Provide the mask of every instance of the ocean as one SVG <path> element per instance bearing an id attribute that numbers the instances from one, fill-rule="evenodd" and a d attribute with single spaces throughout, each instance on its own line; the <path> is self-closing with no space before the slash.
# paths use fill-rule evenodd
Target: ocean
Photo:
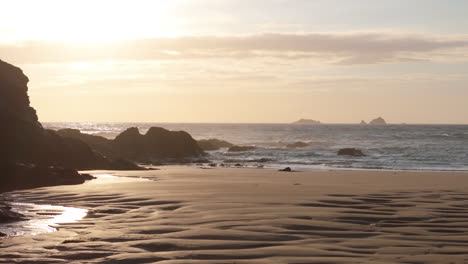
<path id="1" fill-rule="evenodd" d="M 161 123 L 43 123 L 44 127 L 51 129 L 72 128 L 81 130 L 82 132 L 112 138 L 129 127 L 138 127 L 141 133 L 145 133 L 152 126 L 162 127 L 171 130 L 183 130 L 189 132 L 196 140 L 214 138 L 225 140 L 237 145 L 252 145 L 258 148 L 254 150 L 245 152 L 229 152 L 225 149 L 208 152 L 208 159 L 218 164 L 228 161 L 254 167 L 261 164 L 253 160 L 266 159 L 270 161 L 262 163 L 265 167 L 283 167 L 288 166 L 294 169 L 316 169 L 320 170 L 335 169 L 366 169 L 399 170 L 462 171 L 468 171 L 468 125 L 387 125 L 381 126 L 337 124 L 304 125 L 288 124 L 229 124 Z M 342 148 L 359 148 L 367 155 L 364 157 L 337 156 L 337 151 Z M 306 142 L 310 146 L 303 148 L 288 148 L 287 145 L 298 141 Z"/>

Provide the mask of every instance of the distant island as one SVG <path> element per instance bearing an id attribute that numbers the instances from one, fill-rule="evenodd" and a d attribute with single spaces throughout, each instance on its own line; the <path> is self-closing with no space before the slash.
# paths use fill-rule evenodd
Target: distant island
<path id="1" fill-rule="evenodd" d="M 385 125 L 387 124 L 385 120 L 381 117 L 377 117 L 379 118 L 374 119 L 368 123 L 371 125 Z"/>
<path id="2" fill-rule="evenodd" d="M 366 124 L 373 125 L 387 125 L 387 122 L 381 117 L 377 117 L 379 118 L 376 118 L 372 120 L 368 123 L 367 123 L 363 120 L 361 120 L 360 125 L 368 125 Z"/>
<path id="3" fill-rule="evenodd" d="M 316 120 L 308 119 L 301 119 L 292 123 L 295 124 L 321 124 L 321 122 Z"/>

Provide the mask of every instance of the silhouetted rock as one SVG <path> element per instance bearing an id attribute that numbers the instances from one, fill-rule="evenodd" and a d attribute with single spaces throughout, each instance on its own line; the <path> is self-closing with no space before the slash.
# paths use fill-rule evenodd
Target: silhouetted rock
<path id="1" fill-rule="evenodd" d="M 255 150 L 257 148 L 254 146 L 233 146 L 228 149 L 229 152 L 239 152 Z"/>
<path id="2" fill-rule="evenodd" d="M 229 142 L 217 139 L 207 139 L 205 140 L 199 140 L 197 141 L 199 146 L 205 151 L 219 150 L 221 148 L 228 148 L 234 145 Z"/>
<path id="3" fill-rule="evenodd" d="M 285 167 L 287 168 L 281 169 L 278 171 L 287 172 L 292 172 L 292 169 L 289 167 Z"/>
<path id="4" fill-rule="evenodd" d="M 337 155 L 354 156 L 359 157 L 366 156 L 362 151 L 362 150 L 354 148 L 342 148 L 344 149 L 340 149 L 337 153 Z"/>
<path id="5" fill-rule="evenodd" d="M 6 189 L 24 188 L 54 185 L 73 182 L 78 183 L 84 181 L 74 169 L 105 168 L 108 164 L 106 159 L 94 151 L 87 145 L 79 140 L 61 137 L 51 130 L 45 130 L 39 122 L 36 112 L 30 105 L 27 84 L 29 80 L 20 69 L 0 60 L 0 122 L 3 126 L 0 130 L 0 167 L 5 168 L 0 175 L 0 187 L 2 191 Z M 59 167 L 63 167 L 71 169 L 56 169 Z M 21 165 L 23 164 L 34 164 L 32 165 Z"/>
<path id="6" fill-rule="evenodd" d="M 367 123 L 363 120 L 361 120 L 360 124 L 363 125 L 367 125 Z"/>
<path id="7" fill-rule="evenodd" d="M 308 119 L 301 119 L 292 123 L 295 124 L 321 124 L 321 122 L 316 120 Z"/>
<path id="8" fill-rule="evenodd" d="M 135 161 L 144 160 L 170 160 L 183 163 L 188 158 L 198 157 L 204 155 L 204 153 L 197 143 L 187 132 L 181 131 L 170 131 L 163 128 L 155 127 L 151 127 L 145 135 L 141 135 L 138 130 L 138 128 L 130 128 L 118 135 L 113 142 L 113 150 L 124 158 Z"/>
<path id="9" fill-rule="evenodd" d="M 62 137 L 66 137 L 78 139 L 89 145 L 93 146 L 101 144 L 105 144 L 109 142 L 110 140 L 101 136 L 92 135 L 79 132 L 81 130 L 65 128 L 67 129 L 61 129 L 55 132 Z"/>
<path id="10" fill-rule="evenodd" d="M 368 123 L 371 125 L 385 125 L 387 124 L 385 120 L 381 117 L 377 117 L 379 118 L 374 119 Z"/>
<path id="11" fill-rule="evenodd" d="M 304 142 L 299 141 L 291 144 L 289 144 L 287 146 L 287 148 L 302 148 L 307 147 L 310 145 Z"/>

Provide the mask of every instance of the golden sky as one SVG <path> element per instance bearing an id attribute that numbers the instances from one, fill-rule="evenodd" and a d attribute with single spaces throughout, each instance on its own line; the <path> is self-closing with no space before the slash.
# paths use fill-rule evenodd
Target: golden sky
<path id="1" fill-rule="evenodd" d="M 385 1 L 361 0 L 352 1 L 262 0 L 253 1 L 215 0 L 127 1 L 20 0 L 2 2 L 2 15 L 0 19 L 0 59 L 20 66 L 30 78 L 30 98 L 42 121 L 173 122 L 247 122 L 272 123 L 291 122 L 300 118 L 311 118 L 330 123 L 354 123 L 380 116 L 393 123 L 468 123 L 468 109 L 465 102 L 468 95 L 468 19 L 464 11 L 468 10 L 467 1 L 403 0 Z"/>

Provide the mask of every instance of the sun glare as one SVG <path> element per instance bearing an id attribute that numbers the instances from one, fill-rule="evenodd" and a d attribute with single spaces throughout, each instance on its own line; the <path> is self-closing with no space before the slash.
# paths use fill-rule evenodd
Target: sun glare
<path id="1" fill-rule="evenodd" d="M 71 1 L 50 0 L 46 1 L 31 1 L 26 4 L 30 7 L 24 17 L 28 17 L 27 21 L 11 19 L 15 21 L 14 30 L 16 39 L 65 40 L 65 41 L 92 42 L 151 37 L 166 37 L 175 35 L 175 21 L 171 21 L 171 11 L 176 5 L 177 1 L 142 0 L 136 1 L 112 1 L 108 0 L 92 1 Z M 18 3 L 11 3 L 9 7 L 14 10 L 19 8 L 24 1 L 18 1 Z"/>

